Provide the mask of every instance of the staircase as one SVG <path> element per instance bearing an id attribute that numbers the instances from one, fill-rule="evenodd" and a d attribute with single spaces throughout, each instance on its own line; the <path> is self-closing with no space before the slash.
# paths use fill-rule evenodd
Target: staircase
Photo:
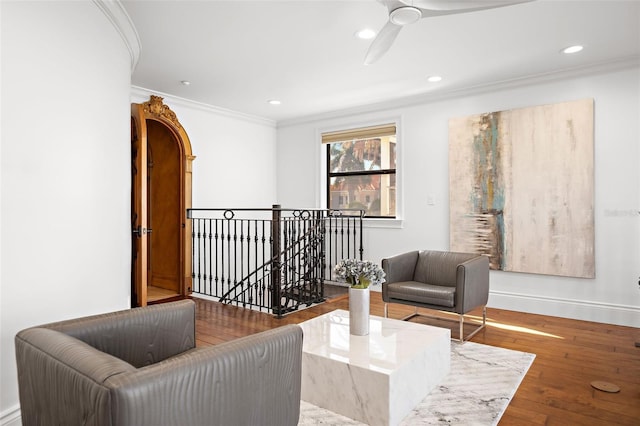
<path id="1" fill-rule="evenodd" d="M 303 306 L 307 307 L 325 301 L 324 290 L 325 281 L 334 281 L 333 268 L 341 259 L 348 258 L 362 259 L 363 250 L 362 229 L 363 210 L 287 209 L 275 205 L 266 209 L 188 209 L 187 216 L 192 222 L 192 291 L 194 295 L 245 308 L 269 312 L 280 317 Z"/>

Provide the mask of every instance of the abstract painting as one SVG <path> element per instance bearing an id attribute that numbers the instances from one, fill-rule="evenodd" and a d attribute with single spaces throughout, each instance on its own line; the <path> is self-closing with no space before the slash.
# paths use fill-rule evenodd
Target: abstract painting
<path id="1" fill-rule="evenodd" d="M 453 118 L 449 122 L 450 228 L 450 250 L 455 251 L 481 253 L 489 256 L 492 269 L 541 274 L 588 278 L 595 278 L 594 233 L 594 99 L 582 100 Z"/>

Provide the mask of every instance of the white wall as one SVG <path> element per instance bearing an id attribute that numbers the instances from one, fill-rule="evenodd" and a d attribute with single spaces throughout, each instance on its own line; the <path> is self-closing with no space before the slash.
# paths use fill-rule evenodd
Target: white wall
<path id="1" fill-rule="evenodd" d="M 19 422 L 17 382 L 13 338 L 18 330 L 41 323 L 127 308 L 130 302 L 130 129 L 129 108 L 131 52 L 103 11 L 93 2 L 1 2 L 1 81 L 1 179 L 1 275 L 0 425 Z"/>
<path id="2" fill-rule="evenodd" d="M 265 119 L 250 116 L 140 88 L 133 88 L 131 102 L 140 103 L 148 101 L 151 94 L 163 97 L 163 102 L 174 111 L 190 139 L 193 154 L 196 158 L 193 163 L 193 208 L 255 207 L 270 207 L 277 201 L 276 192 L 276 159 L 275 154 L 276 132 L 275 123 Z"/>
<path id="3" fill-rule="evenodd" d="M 367 228 L 365 234 L 365 257 L 378 262 L 385 257 L 413 249 L 449 249 L 448 170 L 448 118 L 586 98 L 595 98 L 595 179 L 596 279 L 582 279 L 492 271 L 490 306 L 514 310 L 640 327 L 640 290 L 638 283 L 640 272 L 640 147 L 640 72 L 635 61 L 618 70 L 596 71 L 588 75 L 559 78 L 553 81 L 533 82 L 514 87 L 475 92 L 439 100 L 411 100 L 412 104 L 390 108 L 371 106 L 368 112 L 335 114 L 318 119 L 278 124 L 278 196 L 281 203 L 288 206 L 320 206 L 321 177 L 319 133 L 325 130 L 376 122 L 384 122 L 400 116 L 399 145 L 401 162 L 399 172 L 402 176 L 403 214 L 402 228 Z M 427 205 L 427 196 L 433 196 L 435 205 Z"/>

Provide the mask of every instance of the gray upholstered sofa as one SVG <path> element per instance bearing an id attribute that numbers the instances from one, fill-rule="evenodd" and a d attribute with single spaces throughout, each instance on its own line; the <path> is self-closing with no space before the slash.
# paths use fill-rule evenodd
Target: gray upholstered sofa
<path id="1" fill-rule="evenodd" d="M 418 307 L 457 313 L 459 318 L 459 340 L 464 342 L 464 314 L 479 307 L 483 308 L 482 324 L 466 337 L 467 341 L 486 325 L 486 307 L 489 291 L 489 258 L 483 255 L 465 253 L 423 250 L 425 251 L 413 251 L 382 260 L 382 267 L 386 274 L 386 281 L 382 285 L 382 298 L 385 303 L 383 315 L 388 316 L 388 303 L 396 303 L 415 306 L 415 313 L 404 318 L 409 319 L 419 314 Z"/>
<path id="2" fill-rule="evenodd" d="M 301 373 L 302 329 L 295 325 L 289 325 L 211 347 L 195 348 L 195 303 L 190 300 L 175 302 L 55 323 L 23 330 L 15 337 L 21 410 L 23 425 L 259 425 L 295 425 L 299 421 Z"/>

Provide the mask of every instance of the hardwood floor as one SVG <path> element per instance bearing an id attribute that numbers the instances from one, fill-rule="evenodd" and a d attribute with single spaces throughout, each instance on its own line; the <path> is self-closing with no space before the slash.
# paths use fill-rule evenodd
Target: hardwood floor
<path id="1" fill-rule="evenodd" d="M 515 312 L 489 308 L 487 312 L 488 326 L 473 337 L 472 341 L 536 354 L 536 358 L 501 420 L 499 425 L 640 425 L 640 348 L 635 347 L 635 342 L 640 340 L 640 329 Z M 269 314 L 257 312 L 197 299 L 196 337 L 198 346 L 212 345 L 286 324 L 298 323 L 335 309 L 348 309 L 348 298 L 339 296 L 330 302 L 292 313 L 280 320 Z M 621 390 L 617 393 L 608 393 L 594 389 L 589 383 L 598 380 L 617 384 Z M 371 315 L 383 316 L 383 305 L 379 292 L 371 292 Z M 412 312 L 414 308 L 391 304 L 389 311 L 389 317 L 399 318 Z M 457 323 L 439 321 L 439 325 L 450 325 L 453 335 L 457 335 Z M 434 324 L 433 320 L 418 316 L 411 321 Z"/>
<path id="2" fill-rule="evenodd" d="M 168 299 L 174 299 L 180 295 L 175 291 L 153 286 L 148 286 L 147 291 L 147 301 L 149 304 L 157 302 L 165 301 Z"/>

